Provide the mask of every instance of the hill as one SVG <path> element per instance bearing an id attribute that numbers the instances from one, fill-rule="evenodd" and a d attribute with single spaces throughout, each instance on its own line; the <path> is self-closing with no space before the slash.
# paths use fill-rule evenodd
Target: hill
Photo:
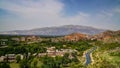
<path id="1" fill-rule="evenodd" d="M 108 43 L 113 42 L 119 42 L 120 40 L 120 30 L 116 31 L 112 31 L 108 30 L 99 34 L 94 35 L 93 38 L 99 40 L 101 40 L 105 42 L 110 42 Z"/>
<path id="2" fill-rule="evenodd" d="M 12 31 L 0 32 L 0 34 L 4 34 L 15 35 L 40 35 L 53 36 L 57 36 L 66 35 L 74 33 L 80 33 L 92 35 L 100 33 L 106 31 L 102 29 L 99 29 L 91 27 L 86 26 L 74 25 L 63 25 L 65 26 L 53 27 L 49 27 L 39 28 L 28 30 L 18 30 Z"/>

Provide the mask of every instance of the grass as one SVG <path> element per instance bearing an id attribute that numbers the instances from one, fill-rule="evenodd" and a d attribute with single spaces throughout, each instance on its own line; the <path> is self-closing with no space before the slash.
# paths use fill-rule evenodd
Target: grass
<path id="1" fill-rule="evenodd" d="M 18 63 L 10 63 L 10 67 L 13 68 L 20 68 Z"/>
<path id="2" fill-rule="evenodd" d="M 42 62 L 38 59 L 40 58 L 34 58 L 32 62 L 37 61 L 37 67 L 40 68 L 42 66 Z"/>
<path id="3" fill-rule="evenodd" d="M 38 61 L 37 67 L 41 67 L 42 66 L 42 62 Z"/>
<path id="4" fill-rule="evenodd" d="M 120 57 L 116 56 L 112 57 L 112 60 L 120 62 Z"/>
<path id="5" fill-rule="evenodd" d="M 102 55 L 104 58 L 105 59 L 114 65 L 117 65 L 118 66 L 116 62 L 120 63 L 120 57 L 118 56 L 111 56 L 107 53 L 103 53 Z"/>
<path id="6" fill-rule="evenodd" d="M 107 53 L 102 54 L 103 57 L 109 61 L 115 62 L 114 61 L 120 62 L 120 57 L 116 56 L 111 56 Z"/>

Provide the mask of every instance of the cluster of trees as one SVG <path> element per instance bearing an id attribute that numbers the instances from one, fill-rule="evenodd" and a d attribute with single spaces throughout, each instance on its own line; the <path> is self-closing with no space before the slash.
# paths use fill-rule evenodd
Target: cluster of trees
<path id="1" fill-rule="evenodd" d="M 0 55 L 4 55 L 10 53 L 18 54 L 19 52 L 19 54 L 22 53 L 27 53 L 28 52 L 33 53 L 37 53 L 46 52 L 46 48 L 44 47 L 49 47 L 54 46 L 58 49 L 67 48 L 72 47 L 70 48 L 75 49 L 79 51 L 84 51 L 90 48 L 92 45 L 90 45 L 88 41 L 73 42 L 69 42 L 65 41 L 66 42 L 62 41 L 64 42 L 51 42 L 50 40 L 46 41 L 44 41 L 36 43 L 29 44 L 25 44 L 23 43 L 22 45 L 22 42 L 20 42 L 9 40 L 8 43 L 9 43 L 8 47 L 4 48 L 1 48 L 0 51 Z M 8 37 L 10 36 L 7 37 L 11 38 L 13 36 Z M 65 45 L 66 45 L 66 47 L 62 46 Z"/>
<path id="2" fill-rule="evenodd" d="M 0 68 L 10 68 L 10 65 L 8 63 L 4 62 L 0 62 Z"/>
<path id="3" fill-rule="evenodd" d="M 38 45 L 21 45 L 19 46 L 9 46 L 5 48 L 0 48 L 0 55 L 11 54 L 22 54 L 30 52 L 31 53 L 39 53 L 46 52 L 46 48 Z"/>
<path id="4" fill-rule="evenodd" d="M 74 62 L 75 63 L 79 63 L 79 60 L 77 58 L 76 53 L 72 53 L 73 58 L 69 58 L 69 55 L 71 54 L 66 53 L 63 57 L 59 56 L 54 57 L 50 57 L 46 55 L 42 57 L 38 58 L 37 57 L 35 61 L 34 58 L 36 58 L 32 56 L 26 57 L 22 60 L 21 59 L 18 63 L 20 64 L 20 68 L 55 68 L 68 67 L 70 63 Z M 38 64 L 39 61 L 42 65 L 40 66 L 38 66 L 39 62 Z"/>
<path id="5" fill-rule="evenodd" d="M 79 62 L 79 61 L 76 56 L 75 53 L 71 54 L 75 56 L 72 56 L 75 58 L 69 58 L 69 54 L 67 52 L 63 57 L 57 56 L 55 58 L 46 56 L 44 58 L 43 56 L 41 60 L 43 63 L 42 68 L 55 68 L 68 67 L 70 63 L 74 62 L 77 63 Z"/>
<path id="6" fill-rule="evenodd" d="M 110 56 L 120 56 L 120 52 L 112 52 L 111 51 Z"/>
<path id="7" fill-rule="evenodd" d="M 102 51 L 113 50 L 117 47 L 120 47 L 120 43 L 117 42 L 113 43 L 105 43 L 101 41 L 97 41 L 96 43 L 95 41 L 95 45 L 101 48 Z"/>

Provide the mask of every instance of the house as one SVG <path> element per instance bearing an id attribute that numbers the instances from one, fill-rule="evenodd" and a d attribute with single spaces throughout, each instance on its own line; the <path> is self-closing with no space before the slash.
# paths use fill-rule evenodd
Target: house
<path id="1" fill-rule="evenodd" d="M 22 42 L 26 41 L 26 38 L 25 37 L 21 37 L 20 39 Z"/>
<path id="2" fill-rule="evenodd" d="M 28 41 L 37 41 L 39 38 L 35 36 L 30 36 L 25 39 Z"/>
<path id="3" fill-rule="evenodd" d="M 20 39 L 16 37 L 17 38 L 11 38 L 11 40 L 16 41 L 20 41 Z"/>
<path id="4" fill-rule="evenodd" d="M 7 45 L 7 43 L 8 39 L 0 39 L 0 45 Z"/>
<path id="5" fill-rule="evenodd" d="M 9 62 L 15 62 L 16 60 L 16 54 L 9 54 L 4 55 L 6 56 L 1 56 L 0 58 L 0 62 L 8 61 Z M 17 54 L 18 55 L 19 55 L 21 60 L 25 57 L 21 54 Z"/>
<path id="6" fill-rule="evenodd" d="M 42 57 L 48 54 L 46 53 L 40 53 L 39 52 L 38 57 Z"/>
<path id="7" fill-rule="evenodd" d="M 0 62 L 3 62 L 5 57 L 6 56 L 1 56 L 0 58 Z"/>
<path id="8" fill-rule="evenodd" d="M 51 48 L 47 48 L 47 53 L 50 53 L 55 52 L 55 47 L 49 47 Z"/>
<path id="9" fill-rule="evenodd" d="M 55 57 L 56 56 L 56 52 L 55 47 L 49 47 L 51 48 L 47 48 L 47 55 L 51 57 Z"/>
<path id="10" fill-rule="evenodd" d="M 47 51 L 46 53 L 40 53 L 39 52 L 38 57 L 41 57 L 47 55 L 51 57 L 62 56 L 64 56 L 65 52 L 66 53 L 78 52 L 76 50 L 66 49 L 61 49 L 59 50 L 54 48 L 56 47 L 49 47 L 48 46 Z M 72 58 L 72 56 L 69 57 Z"/>
<path id="11" fill-rule="evenodd" d="M 27 37 L 26 40 L 28 41 L 32 41 L 32 38 L 31 37 Z"/>
<path id="12" fill-rule="evenodd" d="M 65 52 L 60 51 L 56 51 L 56 56 L 64 56 Z"/>
<path id="13" fill-rule="evenodd" d="M 13 62 L 16 61 L 16 57 L 15 54 L 6 54 L 4 60 L 5 61 Z"/>
<path id="14" fill-rule="evenodd" d="M 71 59 L 75 58 L 73 57 L 72 54 L 69 54 L 68 58 Z"/>

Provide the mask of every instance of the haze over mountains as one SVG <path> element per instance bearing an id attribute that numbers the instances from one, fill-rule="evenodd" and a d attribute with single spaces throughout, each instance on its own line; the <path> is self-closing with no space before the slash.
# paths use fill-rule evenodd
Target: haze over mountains
<path id="1" fill-rule="evenodd" d="M 0 34 L 4 34 L 17 35 L 41 35 L 52 36 L 56 36 L 67 35 L 73 33 L 80 33 L 92 35 L 100 33 L 106 31 L 104 29 L 100 29 L 92 27 L 87 26 L 75 25 L 63 25 L 65 26 L 53 27 L 49 27 L 39 28 L 28 30 L 20 30 L 10 31 L 0 32 Z"/>

